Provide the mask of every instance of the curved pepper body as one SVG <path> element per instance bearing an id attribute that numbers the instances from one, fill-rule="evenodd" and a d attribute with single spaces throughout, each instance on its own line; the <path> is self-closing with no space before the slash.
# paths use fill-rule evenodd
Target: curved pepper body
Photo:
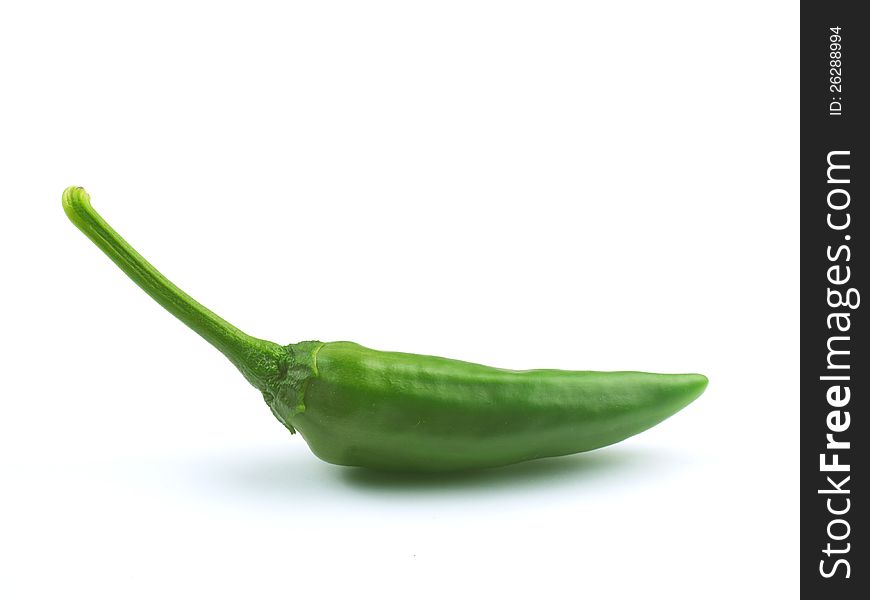
<path id="1" fill-rule="evenodd" d="M 318 457 L 332 463 L 394 470 L 435 471 L 499 466 L 538 458 L 571 454 L 610 445 L 648 429 L 680 410 L 703 392 L 708 379 L 697 374 L 673 375 L 632 372 L 604 372 L 545 370 L 513 371 L 439 357 L 372 350 L 351 342 L 324 343 L 314 351 L 314 371 L 304 387 L 303 408 L 294 414 L 293 406 L 273 407 L 300 433 Z"/>
<path id="2" fill-rule="evenodd" d="M 537 458 L 570 454 L 613 444 L 661 422 L 699 396 L 708 384 L 705 376 L 695 374 L 669 375 L 634 372 L 593 372 L 548 370 L 512 371 L 438 357 L 372 350 L 350 342 L 303 342 L 284 346 L 246 334 L 197 302 L 173 284 L 137 252 L 95 212 L 83 188 L 70 187 L 63 193 L 63 207 L 70 220 L 136 283 L 157 302 L 224 354 L 251 384 L 260 390 L 275 416 L 292 431 L 298 430 L 317 456 L 331 463 L 395 470 L 438 471 L 500 466 Z"/>

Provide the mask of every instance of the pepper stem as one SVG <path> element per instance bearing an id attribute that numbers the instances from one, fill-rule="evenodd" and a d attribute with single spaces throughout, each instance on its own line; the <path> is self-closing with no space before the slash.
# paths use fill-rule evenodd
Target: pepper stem
<path id="1" fill-rule="evenodd" d="M 220 351 L 237 367 L 251 384 L 262 390 L 281 376 L 285 364 L 286 350 L 280 345 L 248 335 L 226 321 L 199 303 L 172 283 L 124 240 L 92 207 L 88 193 L 81 187 L 69 187 L 64 192 L 62 198 L 63 207 L 69 219 L 125 273 L 158 303 Z"/>

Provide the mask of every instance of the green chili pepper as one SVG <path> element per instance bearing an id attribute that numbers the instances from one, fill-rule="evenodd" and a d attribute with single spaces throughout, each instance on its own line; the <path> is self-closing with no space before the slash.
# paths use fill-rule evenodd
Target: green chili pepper
<path id="1" fill-rule="evenodd" d="M 70 220 L 151 297 L 223 353 L 262 394 L 273 413 L 291 432 L 299 431 L 317 456 L 331 463 L 389 470 L 440 471 L 500 466 L 532 459 L 577 453 L 613 444 L 654 426 L 695 400 L 705 390 L 708 378 L 698 374 L 659 374 L 636 372 L 594 372 L 547 370 L 511 371 L 437 357 L 372 350 L 350 342 L 307 341 L 284 346 L 247 335 L 195 301 L 169 281 L 129 245 L 92 209 L 89 196 L 82 187 L 69 187 L 63 194 L 63 207 Z"/>

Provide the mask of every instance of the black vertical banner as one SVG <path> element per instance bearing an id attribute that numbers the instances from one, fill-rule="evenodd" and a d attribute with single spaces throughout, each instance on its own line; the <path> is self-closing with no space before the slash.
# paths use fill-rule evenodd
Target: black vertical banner
<path id="1" fill-rule="evenodd" d="M 870 262 L 867 254 L 870 217 L 870 157 L 867 121 L 870 110 L 866 83 L 870 75 L 870 20 L 859 18 L 858 11 L 868 8 L 861 3 L 816 1 L 801 3 L 800 69 L 801 83 L 801 165 L 801 369 L 801 588 L 808 598 L 852 599 L 870 597 L 867 524 L 868 478 L 866 464 L 870 434 L 866 404 L 870 401 L 870 368 L 865 350 L 868 345 L 868 308 L 864 306 Z"/>

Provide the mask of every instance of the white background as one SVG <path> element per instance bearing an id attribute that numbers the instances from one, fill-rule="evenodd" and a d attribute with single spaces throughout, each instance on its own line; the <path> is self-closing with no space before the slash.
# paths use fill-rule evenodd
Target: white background
<path id="1" fill-rule="evenodd" d="M 642 597 L 691 598 L 796 597 L 798 524 L 798 8 L 789 2 L 618 2 L 173 2 L 12 2 L 0 9 L 0 124 L 2 307 L 0 403 L 0 594 L 3 598 Z M 85 186 L 104 217 L 169 277 L 212 309 L 252 334 L 280 342 L 349 339 L 371 347 L 447 356 L 504 367 L 703 372 L 712 382 L 703 398 L 654 429 L 603 451 L 462 476 L 411 479 L 381 476 L 322 463 L 273 419 L 262 399 L 222 356 L 159 308 L 67 221 L 60 206 L 61 191 L 72 184 Z"/>

